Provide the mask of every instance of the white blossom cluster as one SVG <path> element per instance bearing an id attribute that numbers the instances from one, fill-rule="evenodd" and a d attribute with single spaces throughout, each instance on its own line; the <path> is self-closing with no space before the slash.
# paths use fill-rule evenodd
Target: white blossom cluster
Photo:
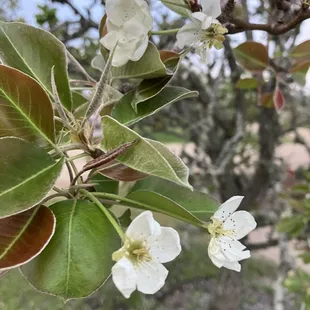
<path id="1" fill-rule="evenodd" d="M 113 254 L 113 258 L 116 262 L 112 269 L 112 277 L 116 286 L 125 297 L 129 298 L 132 292 L 136 290 L 146 294 L 154 294 L 162 288 L 168 275 L 168 271 L 162 264 L 173 260 L 180 254 L 181 250 L 180 238 L 176 230 L 172 228 L 161 227 L 155 219 L 150 211 L 145 211 L 132 221 L 125 234 L 126 238 L 122 248 Z M 245 246 L 238 241 L 245 236 L 256 227 L 256 223 L 253 217 L 249 212 L 243 211 L 239 211 L 235 212 L 244 197 L 241 196 L 234 196 L 221 205 L 212 218 L 212 222 L 207 227 L 211 235 L 208 251 L 211 260 L 218 268 L 223 267 L 237 271 L 242 270 L 239 261 L 250 257 L 250 251 L 244 251 Z"/>
<path id="2" fill-rule="evenodd" d="M 125 65 L 129 60 L 134 61 L 138 61 L 144 54 L 147 48 L 150 33 L 151 33 L 153 20 L 146 0 L 106 0 L 106 21 L 107 33 L 101 40 L 101 44 L 109 50 L 113 50 L 116 45 L 116 49 L 113 57 L 112 66 L 119 67 Z M 221 14 L 220 0 L 201 0 L 202 11 L 193 13 L 189 12 L 191 21 L 190 23 L 184 25 L 177 34 L 177 39 L 176 44 L 181 50 L 186 46 L 193 47 L 200 56 L 202 61 L 206 63 L 208 62 L 209 49 L 214 46 L 216 49 L 222 48 L 223 36 L 227 31 L 219 22 L 216 18 Z"/>

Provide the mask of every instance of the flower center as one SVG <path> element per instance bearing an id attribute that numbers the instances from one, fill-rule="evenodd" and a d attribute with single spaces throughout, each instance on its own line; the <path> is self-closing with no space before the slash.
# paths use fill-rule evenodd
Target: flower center
<path id="1" fill-rule="evenodd" d="M 216 49 L 222 48 L 222 44 L 225 39 L 224 35 L 227 31 L 227 29 L 220 24 L 213 23 L 208 29 L 202 31 L 201 36 L 201 41 L 208 45 L 210 48 L 214 45 Z"/>
<path id="2" fill-rule="evenodd" d="M 122 248 L 119 250 L 113 253 L 112 258 L 115 261 L 117 261 L 124 257 L 125 257 L 130 260 L 133 264 L 138 264 L 142 262 L 147 262 L 152 260 L 152 258 L 149 253 L 149 249 L 146 246 L 145 241 L 141 241 L 133 240 L 127 238 Z"/>
<path id="3" fill-rule="evenodd" d="M 226 236 L 232 238 L 236 237 L 235 236 L 235 233 L 231 230 L 225 230 L 223 226 L 224 223 L 220 220 L 217 219 L 213 217 L 211 217 L 212 223 L 210 223 L 207 227 L 208 230 L 212 237 L 218 238 L 222 236 Z"/>

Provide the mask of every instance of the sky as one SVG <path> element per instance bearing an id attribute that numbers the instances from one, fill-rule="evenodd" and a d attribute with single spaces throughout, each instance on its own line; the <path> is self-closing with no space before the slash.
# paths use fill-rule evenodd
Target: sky
<path id="1" fill-rule="evenodd" d="M 19 0 L 19 7 L 17 11 L 18 15 L 25 18 L 27 23 L 34 25 L 35 23 L 35 14 L 39 12 L 37 5 L 42 4 L 51 3 L 47 0 Z M 62 5 L 53 3 L 52 6 L 59 9 L 60 14 L 57 14 L 61 20 L 70 20 L 77 18 L 72 14 L 72 10 L 67 6 Z M 308 20 L 303 22 L 300 35 L 297 37 L 296 44 L 298 44 L 306 40 L 310 40 L 310 20 Z M 73 0 L 72 2 L 83 14 L 87 15 L 87 11 L 84 9 L 89 7 L 93 0 Z M 101 5 L 96 5 L 91 12 L 93 20 L 99 23 L 100 20 L 104 12 Z M 259 31 L 254 31 L 254 40 L 265 44 L 266 37 L 266 33 Z M 244 34 L 239 34 L 232 36 L 235 45 L 237 45 L 244 41 Z M 305 88 L 310 93 L 310 69 L 307 75 L 307 82 Z M 162 8 L 162 4 L 158 1 L 154 11 L 158 12 Z M 256 18 L 254 16 L 251 22 L 256 22 L 261 23 L 265 21 L 263 21 Z M 89 35 L 96 37 L 98 32 L 94 29 Z M 251 4 L 253 5 L 253 9 L 255 8 L 255 4 L 257 0 L 251 0 Z"/>

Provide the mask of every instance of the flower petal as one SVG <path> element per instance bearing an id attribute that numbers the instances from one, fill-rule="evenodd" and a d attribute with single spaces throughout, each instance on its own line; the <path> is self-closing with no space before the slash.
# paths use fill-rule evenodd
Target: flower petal
<path id="1" fill-rule="evenodd" d="M 200 27 L 196 26 L 198 25 L 194 23 L 189 23 L 191 24 L 185 24 L 179 31 L 176 36 L 177 40 L 176 44 L 180 49 L 184 48 L 184 46 L 188 46 L 192 44 L 198 43 L 200 38 Z"/>
<path id="2" fill-rule="evenodd" d="M 135 218 L 129 226 L 126 232 L 126 236 L 135 240 L 146 240 L 148 237 L 153 236 L 159 236 L 161 232 L 161 228 L 159 224 L 153 217 L 152 212 L 148 211 L 145 211 Z"/>
<path id="3" fill-rule="evenodd" d="M 154 237 L 149 238 L 147 242 L 150 247 L 149 252 L 152 257 L 157 260 L 161 263 L 165 263 L 173 260 L 179 255 L 181 251 L 181 247 L 179 235 L 177 231 L 172 228 L 162 227 L 160 236 L 154 238 Z"/>
<path id="4" fill-rule="evenodd" d="M 223 262 L 223 267 L 225 267 L 225 268 L 239 272 L 241 271 L 241 267 L 240 263 L 236 262 L 227 261 Z"/>
<path id="5" fill-rule="evenodd" d="M 201 0 L 202 12 L 214 18 L 218 17 L 221 13 L 221 9 L 220 0 Z"/>
<path id="6" fill-rule="evenodd" d="M 117 32 L 115 31 L 110 31 L 112 32 L 108 32 L 105 36 L 100 39 L 100 43 L 106 48 L 110 50 L 112 50 L 116 44 L 116 43 L 118 39 Z"/>
<path id="7" fill-rule="evenodd" d="M 208 248 L 208 253 L 209 257 L 214 265 L 220 268 L 223 266 L 223 262 L 226 258 L 224 256 L 221 252 L 221 249 L 218 243 L 215 238 L 211 238 Z"/>
<path id="8" fill-rule="evenodd" d="M 235 234 L 235 238 L 238 240 L 242 238 L 248 234 L 251 231 L 255 229 L 257 224 L 254 218 L 249 212 L 245 211 L 237 211 L 227 218 L 223 226 L 225 230 L 233 230 Z"/>
<path id="9" fill-rule="evenodd" d="M 221 205 L 217 211 L 215 212 L 214 217 L 215 218 L 222 221 L 223 222 L 238 208 L 244 196 L 233 196 Z"/>
<path id="10" fill-rule="evenodd" d="M 138 12 L 135 17 L 123 25 L 124 29 L 125 32 L 127 37 L 137 37 L 145 35 L 151 30 L 152 26 L 152 19 L 148 19 L 144 14 Z"/>
<path id="11" fill-rule="evenodd" d="M 210 50 L 207 44 L 205 44 L 196 48 L 197 53 L 199 54 L 201 58 L 201 62 L 205 64 L 207 64 L 209 61 L 209 55 Z"/>
<path id="12" fill-rule="evenodd" d="M 162 288 L 165 283 L 168 274 L 168 270 L 161 264 L 159 262 L 153 261 L 149 261 L 151 262 L 145 262 L 141 264 L 139 264 L 137 271 L 138 280 L 137 283 L 137 287 L 139 291 L 145 294 L 154 294 Z"/>
<path id="13" fill-rule="evenodd" d="M 148 35 L 145 35 L 143 40 L 140 40 L 139 43 L 138 47 L 131 57 L 130 56 L 130 60 L 134 61 L 138 61 L 144 54 L 148 46 Z"/>
<path id="14" fill-rule="evenodd" d="M 131 294 L 135 289 L 136 291 L 137 279 L 137 274 L 135 269 L 132 263 L 126 258 L 121 258 L 112 268 L 112 278 L 115 285 L 118 289 L 124 296 L 125 298 L 129 298 Z"/>
<path id="15" fill-rule="evenodd" d="M 135 0 L 107 0 L 106 3 L 106 13 L 108 17 L 115 25 L 120 26 L 121 26 L 126 22 L 135 16 L 136 12 L 140 9 Z"/>
<path id="16" fill-rule="evenodd" d="M 242 243 L 236 240 L 232 240 L 226 237 L 221 237 L 216 240 L 219 242 L 223 255 L 229 260 L 232 261 L 238 261 L 249 258 L 250 256 L 250 251 L 248 250 L 244 251 L 245 247 Z"/>
<path id="17" fill-rule="evenodd" d="M 208 29 L 211 25 L 214 19 L 213 17 L 209 16 L 202 12 L 196 12 L 191 14 L 192 17 L 200 21 L 201 23 L 201 29 Z"/>

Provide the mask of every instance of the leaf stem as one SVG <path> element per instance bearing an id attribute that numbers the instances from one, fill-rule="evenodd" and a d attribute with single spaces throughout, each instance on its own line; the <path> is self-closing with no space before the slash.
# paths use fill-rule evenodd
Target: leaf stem
<path id="1" fill-rule="evenodd" d="M 58 145 L 58 148 L 59 149 L 57 150 L 53 150 L 48 153 L 51 155 L 53 155 L 55 153 L 60 152 L 58 151 L 59 150 L 62 152 L 63 152 L 71 150 L 81 150 L 79 149 L 85 150 L 86 146 L 84 144 L 80 143 L 75 143 L 71 144 L 63 145 Z"/>
<path id="2" fill-rule="evenodd" d="M 66 197 L 68 200 L 68 195 L 64 192 L 62 193 L 58 193 L 52 194 L 49 196 L 43 199 L 39 204 L 42 205 L 48 201 L 54 198 L 61 197 Z"/>
<path id="3" fill-rule="evenodd" d="M 153 31 L 152 30 L 151 35 L 165 35 L 174 34 L 178 32 L 180 28 L 174 28 L 176 29 L 161 30 L 157 31 Z"/>
<path id="4" fill-rule="evenodd" d="M 103 212 L 115 229 L 116 231 L 119 235 L 123 242 L 125 241 L 125 235 L 122 229 L 117 222 L 110 212 L 105 208 L 97 198 L 93 195 L 95 193 L 91 193 L 84 189 L 80 189 L 80 192 L 84 194 L 87 197 L 95 204 L 99 207 L 99 209 Z"/>
<path id="5" fill-rule="evenodd" d="M 68 160 L 70 162 L 81 158 L 88 157 L 89 157 L 89 154 L 88 154 L 84 152 L 84 153 L 79 154 L 69 157 Z"/>

